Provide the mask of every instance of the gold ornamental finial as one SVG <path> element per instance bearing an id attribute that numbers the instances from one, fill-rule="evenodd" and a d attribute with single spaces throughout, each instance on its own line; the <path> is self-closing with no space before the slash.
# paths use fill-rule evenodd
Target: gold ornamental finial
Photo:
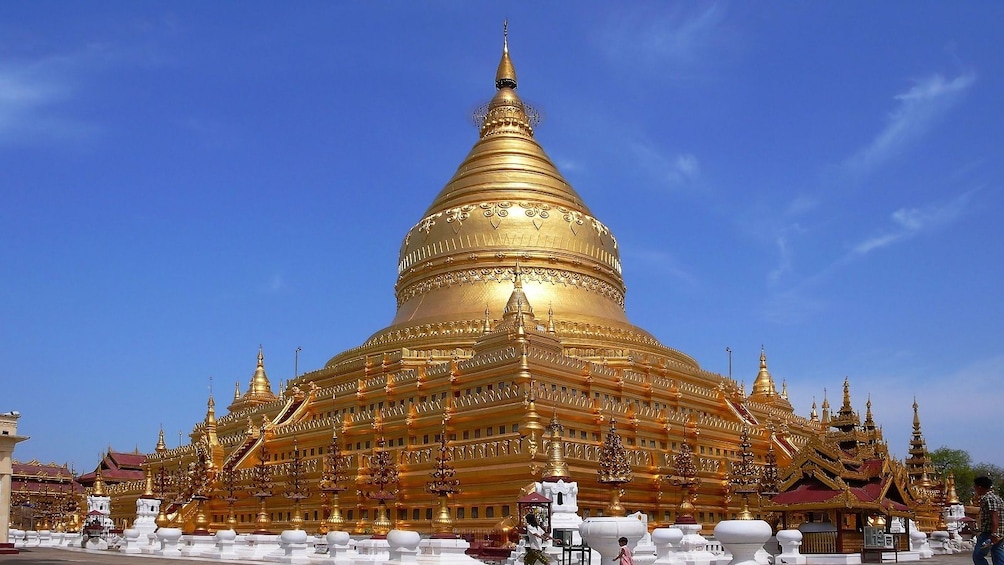
<path id="1" fill-rule="evenodd" d="M 548 440 L 549 452 L 548 462 L 543 473 L 542 482 L 556 482 L 560 480 L 570 481 L 570 475 L 568 467 L 563 454 L 563 440 L 562 440 L 564 428 L 558 420 L 555 405 L 551 421 L 547 428 L 550 432 Z"/>
<path id="2" fill-rule="evenodd" d="M 485 313 L 485 318 L 483 326 L 483 334 L 487 334 L 491 332 L 491 325 L 490 310 L 488 304 L 486 304 Z"/>
<path id="3" fill-rule="evenodd" d="M 921 424 L 918 409 L 919 407 L 915 396 L 912 407 L 914 413 L 913 416 L 913 428 L 916 433 L 920 433 L 921 429 Z"/>
<path id="4" fill-rule="evenodd" d="M 874 428 L 875 424 L 872 413 L 872 404 L 870 396 L 870 392 L 866 402 L 866 416 L 864 424 L 866 428 Z"/>
<path id="5" fill-rule="evenodd" d="M 954 505 L 960 503 L 956 490 L 954 472 L 950 470 L 947 480 L 948 489 L 947 489 L 946 500 L 947 504 Z"/>
<path id="6" fill-rule="evenodd" d="M 849 377 L 845 376 L 845 379 L 843 387 L 843 404 L 840 411 L 841 413 L 845 412 L 845 411 L 849 413 L 853 411 L 851 404 L 849 388 Z"/>
<path id="7" fill-rule="evenodd" d="M 830 417 L 830 405 L 828 401 L 827 393 L 827 389 L 824 387 L 824 398 L 822 404 L 822 418 L 821 422 L 824 427 L 829 426 L 831 418 Z"/>
<path id="8" fill-rule="evenodd" d="M 103 479 L 100 467 L 96 472 L 92 495 L 96 496 L 105 496 Z"/>
<path id="9" fill-rule="evenodd" d="M 155 452 L 159 454 L 163 454 L 167 451 L 166 442 L 165 443 L 164 433 L 162 425 L 160 429 L 157 443 L 155 448 Z"/>
<path id="10" fill-rule="evenodd" d="M 153 478 L 152 471 L 151 467 L 147 466 L 145 470 L 145 489 L 142 497 L 150 499 L 150 498 L 154 498 L 153 485 Z"/>
<path id="11" fill-rule="evenodd" d="M 504 37 L 503 46 L 503 54 L 496 73 L 496 88 L 500 90 L 504 88 L 508 88 L 515 90 L 517 87 L 516 73 L 512 62 L 509 56 L 508 45 L 508 23 L 506 19 L 504 23 L 504 28 L 503 33 Z"/>
<path id="12" fill-rule="evenodd" d="M 217 423 L 215 416 L 215 402 L 212 394 L 210 394 L 207 404 L 207 413 L 205 418 L 205 422 L 208 428 L 210 426 L 215 427 Z"/>
<path id="13" fill-rule="evenodd" d="M 240 395 L 239 381 L 235 381 L 235 383 L 234 402 L 240 399 L 241 393 Z"/>
<path id="14" fill-rule="evenodd" d="M 814 397 L 813 400 L 810 415 L 810 421 L 814 422 L 818 422 L 819 419 L 817 411 L 817 405 Z"/>

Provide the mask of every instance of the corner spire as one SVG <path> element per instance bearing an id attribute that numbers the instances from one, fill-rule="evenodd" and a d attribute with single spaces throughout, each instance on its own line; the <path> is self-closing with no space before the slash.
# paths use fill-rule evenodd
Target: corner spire
<path id="1" fill-rule="evenodd" d="M 159 454 L 164 454 L 167 450 L 167 448 L 165 440 L 163 427 L 161 426 L 159 433 L 158 440 L 155 448 L 155 452 Z"/>
<path id="2" fill-rule="evenodd" d="M 549 434 L 548 443 L 549 453 L 548 462 L 541 480 L 544 482 L 556 482 L 559 480 L 570 480 L 569 470 L 563 454 L 563 435 L 564 427 L 558 420 L 555 406 L 554 405 L 552 418 L 550 423 L 547 427 Z"/>

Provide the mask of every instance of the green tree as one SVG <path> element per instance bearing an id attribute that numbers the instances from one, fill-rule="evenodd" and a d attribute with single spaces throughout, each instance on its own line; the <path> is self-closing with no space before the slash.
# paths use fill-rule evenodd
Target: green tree
<path id="1" fill-rule="evenodd" d="M 949 472 L 954 473 L 956 492 L 961 503 L 968 504 L 973 495 L 973 481 L 976 476 L 971 456 L 964 450 L 947 448 L 947 446 L 943 446 L 929 453 L 935 467 L 943 477 L 947 478 Z"/>
<path id="2" fill-rule="evenodd" d="M 981 462 L 973 467 L 974 477 L 981 476 L 989 476 L 994 482 L 994 490 L 999 494 L 1004 494 L 1004 469 L 997 465 L 989 463 Z"/>

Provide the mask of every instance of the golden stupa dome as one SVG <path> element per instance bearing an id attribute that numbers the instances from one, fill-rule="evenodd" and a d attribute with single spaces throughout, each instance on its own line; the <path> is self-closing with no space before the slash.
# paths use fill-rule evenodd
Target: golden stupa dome
<path id="1" fill-rule="evenodd" d="M 483 330 L 486 315 L 498 319 L 512 293 L 517 269 L 521 274 L 524 293 L 531 307 L 552 312 L 564 346 L 582 349 L 637 348 L 672 357 L 696 367 L 692 358 L 661 346 L 653 336 L 629 323 L 625 310 L 625 291 L 617 241 L 610 229 L 596 217 L 533 137 L 538 114 L 518 97 L 516 73 L 505 42 L 495 79 L 496 94 L 476 115 L 480 133 L 478 141 L 417 223 L 406 233 L 400 251 L 396 286 L 397 312 L 390 326 L 371 337 L 362 348 L 409 341 L 409 347 L 424 345 L 437 348 L 468 347 Z"/>

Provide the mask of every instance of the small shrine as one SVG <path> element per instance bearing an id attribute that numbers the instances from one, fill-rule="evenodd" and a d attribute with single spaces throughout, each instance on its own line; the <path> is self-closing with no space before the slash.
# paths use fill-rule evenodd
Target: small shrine
<path id="1" fill-rule="evenodd" d="M 798 528 L 804 536 L 801 551 L 806 554 L 839 554 L 864 553 L 867 549 L 909 551 L 909 524 L 914 515 L 912 508 L 916 505 L 905 467 L 897 461 L 891 460 L 880 430 L 874 423 L 869 400 L 865 420 L 863 424 L 850 404 L 849 382 L 845 378 L 843 405 L 831 419 L 828 402 L 824 398 L 822 424 L 827 431 L 811 439 L 795 456 L 792 463 L 779 471 L 779 491 L 764 508 L 780 516 L 779 529 Z"/>

